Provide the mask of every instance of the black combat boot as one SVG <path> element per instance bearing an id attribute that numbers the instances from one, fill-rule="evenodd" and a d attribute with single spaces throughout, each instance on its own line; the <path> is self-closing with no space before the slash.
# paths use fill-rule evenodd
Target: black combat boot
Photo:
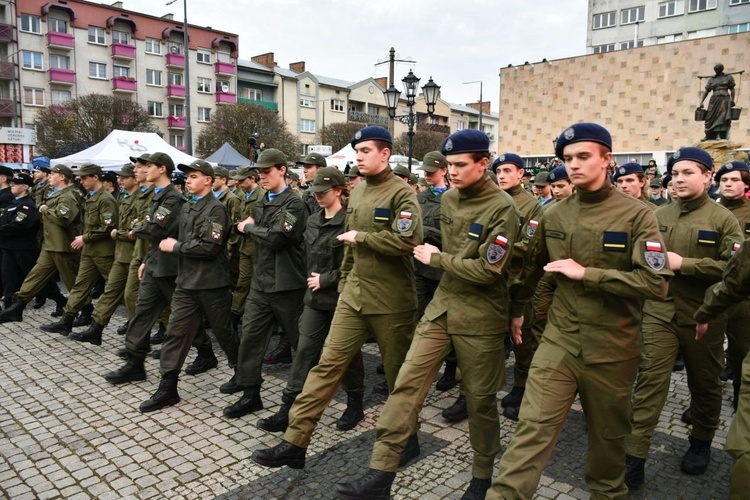
<path id="1" fill-rule="evenodd" d="M 105 380 L 114 384 L 120 384 L 129 382 L 146 380 L 146 373 L 144 367 L 144 360 L 127 354 L 127 363 L 117 370 L 108 373 L 104 375 Z"/>
<path id="2" fill-rule="evenodd" d="M 54 333 L 58 333 L 65 336 L 68 336 L 72 330 L 73 324 L 75 320 L 75 316 L 70 314 L 65 314 L 58 322 L 40 326 L 40 329 L 46 332 Z"/>
<path id="3" fill-rule="evenodd" d="M 239 325 L 242 318 L 242 314 L 235 313 L 231 313 L 231 323 L 233 331 L 237 332 L 239 329 Z"/>
<path id="4" fill-rule="evenodd" d="M 70 339 L 80 342 L 86 342 L 90 343 L 94 345 L 100 346 L 102 342 L 102 333 L 105 327 L 102 325 L 94 321 L 89 327 L 88 329 L 81 333 L 73 332 L 69 335 Z"/>
<path id="5" fill-rule="evenodd" d="M 155 345 L 162 344 L 165 339 L 166 327 L 163 323 L 159 323 L 158 329 L 156 333 L 152 334 L 150 338 L 150 344 Z"/>
<path id="6" fill-rule="evenodd" d="M 127 331 L 129 325 L 129 321 L 128 321 L 124 323 L 124 324 L 117 328 L 117 334 L 120 335 L 124 335 L 128 332 Z"/>
<path id="7" fill-rule="evenodd" d="M 178 376 L 176 373 L 169 373 L 163 375 L 157 390 L 151 397 L 151 398 L 140 405 L 139 410 L 143 413 L 154 411 L 173 405 L 181 401 L 177 390 Z"/>
<path id="8" fill-rule="evenodd" d="M 459 422 L 468 419 L 468 413 L 466 399 L 465 395 L 460 395 L 454 403 L 454 404 L 449 407 L 444 409 L 442 413 L 443 418 L 450 422 Z"/>
<path id="9" fill-rule="evenodd" d="M 456 370 L 457 366 L 455 361 L 445 361 L 445 368 L 442 375 L 436 383 L 436 390 L 441 391 L 446 391 L 456 386 L 457 382 L 456 377 Z"/>
<path id="10" fill-rule="evenodd" d="M 294 401 L 294 399 L 282 394 L 282 402 L 278 412 L 270 417 L 257 420 L 257 426 L 262 429 L 271 432 L 283 432 L 287 429 L 289 421 L 288 416 L 289 412 Z"/>
<path id="11" fill-rule="evenodd" d="M 347 406 L 344 412 L 335 425 L 339 430 L 346 431 L 355 428 L 360 421 L 364 419 L 363 400 L 363 394 L 355 392 L 347 392 Z"/>
<path id="12" fill-rule="evenodd" d="M 505 408 L 509 406 L 520 407 L 525 391 L 525 387 L 518 387 L 514 386 L 510 392 L 505 396 L 501 400 L 501 406 Z"/>
<path id="13" fill-rule="evenodd" d="M 461 500 L 485 500 L 487 492 L 491 485 L 491 479 L 481 479 L 473 477 L 467 489 L 463 495 L 462 494 Z"/>
<path id="14" fill-rule="evenodd" d="M 693 421 L 692 415 L 690 407 L 689 407 L 681 414 L 681 419 L 684 423 L 688 425 L 692 425 Z"/>
<path id="15" fill-rule="evenodd" d="M 43 307 L 46 303 L 47 297 L 44 295 L 38 295 L 37 298 L 36 296 L 32 305 L 33 309 L 39 309 Z"/>
<path id="16" fill-rule="evenodd" d="M 243 388 L 237 383 L 236 379 L 236 375 L 233 374 L 229 381 L 226 382 L 220 386 L 219 391 L 223 394 L 232 394 L 243 391 Z"/>
<path id="17" fill-rule="evenodd" d="M 372 389 L 373 393 L 383 395 L 389 395 L 389 389 L 388 384 L 386 379 L 383 379 L 382 381 L 378 383 L 373 385 Z"/>
<path id="18" fill-rule="evenodd" d="M 263 364 L 288 364 L 292 362 L 292 356 L 291 345 L 286 336 L 282 336 L 276 348 L 265 356 L 263 360 Z"/>
<path id="19" fill-rule="evenodd" d="M 83 307 L 79 315 L 75 320 L 72 327 L 76 328 L 84 326 L 89 326 L 93 322 L 92 315 L 94 308 L 93 304 L 89 304 Z"/>
<path id="20" fill-rule="evenodd" d="M 356 481 L 344 483 L 336 483 L 333 488 L 338 498 L 347 500 L 352 499 L 383 500 L 390 499 L 391 488 L 396 475 L 396 472 L 390 472 L 373 469 L 369 469 L 367 473 Z"/>
<path id="21" fill-rule="evenodd" d="M 690 447 L 683 457 L 681 464 L 681 470 L 687 474 L 698 475 L 705 473 L 709 464 L 711 455 L 711 441 L 700 440 L 693 437 L 689 436 Z"/>
<path id="22" fill-rule="evenodd" d="M 685 367 L 684 358 L 681 351 L 679 351 L 677 356 L 673 365 L 673 371 L 683 371 Z"/>
<path id="23" fill-rule="evenodd" d="M 260 386 L 253 386 L 244 389 L 243 396 L 234 404 L 224 408 L 223 415 L 229 418 L 238 418 L 256 411 L 263 409 L 263 404 L 260 395 Z"/>
<path id="24" fill-rule="evenodd" d="M 508 406 L 503 409 L 503 413 L 502 413 L 504 417 L 516 422 L 519 420 L 520 407 L 512 406 Z"/>
<path id="25" fill-rule="evenodd" d="M 624 481 L 630 492 L 636 491 L 642 487 L 645 481 L 645 463 L 646 459 L 628 455 L 626 455 L 626 469 Z"/>
<path id="26" fill-rule="evenodd" d="M 67 298 L 58 290 L 56 290 L 55 294 L 49 298 L 53 300 L 56 304 L 55 309 L 51 314 L 52 317 L 62 317 L 64 314 L 64 308 L 67 302 Z"/>
<path id="27" fill-rule="evenodd" d="M 401 467 L 405 466 L 409 462 L 420 454 L 420 447 L 418 437 L 416 433 L 409 437 L 407 442 L 402 452 L 401 453 L 398 466 Z"/>
<path id="28" fill-rule="evenodd" d="M 256 450 L 251 454 L 251 460 L 261 465 L 274 468 L 281 467 L 285 465 L 295 469 L 304 469 L 306 450 L 283 440 L 281 443 L 271 448 Z"/>
<path id="29" fill-rule="evenodd" d="M 193 362 L 185 369 L 185 373 L 189 375 L 196 375 L 205 372 L 218 366 L 218 361 L 211 347 L 204 349 L 199 349 L 197 356 Z"/>
<path id="30" fill-rule="evenodd" d="M 17 299 L 9 307 L 0 312 L 0 323 L 14 322 L 18 322 L 23 321 L 23 310 L 25 309 L 27 302 Z"/>

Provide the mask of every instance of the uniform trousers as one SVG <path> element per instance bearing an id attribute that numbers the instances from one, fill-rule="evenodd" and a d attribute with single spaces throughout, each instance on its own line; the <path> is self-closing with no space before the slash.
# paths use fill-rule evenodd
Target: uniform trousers
<path id="1" fill-rule="evenodd" d="M 515 360 L 513 371 L 514 375 L 513 381 L 515 387 L 524 388 L 527 380 L 532 359 L 538 346 L 538 340 L 533 332 L 534 316 L 533 306 L 530 301 L 526 307 L 524 325 L 522 329 L 522 344 L 513 343 L 513 349 Z"/>
<path id="2" fill-rule="evenodd" d="M 302 391 L 306 379 L 311 369 L 318 364 L 325 340 L 328 335 L 334 313 L 334 311 L 319 310 L 305 305 L 299 320 L 299 336 L 297 348 L 293 361 L 287 384 L 283 392 L 288 401 L 293 401 Z M 343 389 L 348 393 L 364 394 L 364 371 L 363 358 L 360 350 L 353 359 L 347 368 L 342 380 Z"/>
<path id="3" fill-rule="evenodd" d="M 230 287 L 232 291 L 235 290 L 239 279 L 240 269 L 240 258 L 241 260 L 239 249 L 236 251 L 231 253 L 231 258 L 229 259 L 230 279 Z"/>
<path id="4" fill-rule="evenodd" d="M 2 275 L 2 289 L 0 294 L 6 302 L 10 302 L 16 293 L 21 287 L 26 277 L 34 266 L 39 255 L 39 249 L 0 249 L 0 275 Z"/>
<path id="5" fill-rule="evenodd" d="M 585 364 L 581 355 L 574 355 L 544 337 L 532 360 L 524 398 L 520 408 L 519 421 L 514 436 L 502 456 L 499 467 L 499 474 L 487 495 L 486 499 L 531 499 L 536 491 L 542 473 L 556 445 L 575 397 L 579 395 L 588 428 L 588 447 L 585 477 L 593 498 L 625 498 L 628 490 L 624 483 L 625 467 L 624 439 L 630 430 L 631 393 L 638 366 L 638 358 L 608 363 Z"/>
<path id="6" fill-rule="evenodd" d="M 129 270 L 129 263 L 113 261 L 106 283 L 104 291 L 97 301 L 92 316 L 93 320 L 98 324 L 106 326 L 119 305 L 123 300 L 124 293 L 128 278 Z M 134 310 L 128 309 L 128 305 L 135 305 L 125 303 L 128 319 L 133 316 Z"/>
<path id="7" fill-rule="evenodd" d="M 111 269 L 114 259 L 112 255 L 104 257 L 99 257 L 86 255 L 82 255 L 80 261 L 80 265 L 73 289 L 69 293 L 68 300 L 65 307 L 65 313 L 68 315 L 75 315 L 85 306 L 90 303 L 90 299 L 91 291 L 98 279 L 102 278 L 106 279 Z"/>
<path id="8" fill-rule="evenodd" d="M 303 306 L 303 300 L 305 288 L 281 292 L 267 293 L 254 289 L 250 290 L 244 312 L 239 348 L 239 353 L 236 374 L 236 381 L 242 387 L 253 387 L 262 385 L 262 368 L 263 358 L 270 342 L 271 337 L 280 327 L 284 331 L 293 347 L 297 350 L 299 321 Z"/>
<path id="9" fill-rule="evenodd" d="M 29 302 L 40 293 L 54 276 L 56 270 L 68 290 L 72 290 L 76 281 L 76 277 L 78 272 L 80 259 L 78 253 L 56 252 L 42 250 L 36 263 L 27 276 L 17 294 L 17 298 L 25 302 Z"/>
<path id="10" fill-rule="evenodd" d="M 405 358 L 414 333 L 415 319 L 415 310 L 385 314 L 363 314 L 344 301 L 339 301 L 332 322 L 330 330 L 325 342 L 319 363 L 309 373 L 301 394 L 296 399 L 289 416 L 289 425 L 283 439 L 302 448 L 307 448 L 318 421 L 338 389 L 346 369 L 369 336 L 373 336 L 379 347 L 384 366 L 386 379 L 390 388 L 394 387 L 399 370 Z"/>
<path id="11" fill-rule="evenodd" d="M 691 399 L 690 407 L 693 419 L 691 436 L 702 441 L 711 441 L 718 426 L 721 407 L 722 389 L 719 377 L 724 365 L 723 345 L 725 320 L 711 322 L 707 332 L 701 341 L 695 341 L 695 325 L 676 326 L 674 322 L 665 322 L 651 316 L 645 316 L 643 323 L 643 345 L 638 376 L 633 393 L 633 430 L 626 440 L 626 454 L 641 458 L 647 458 L 653 434 L 668 396 L 672 370 L 678 351 L 683 353 Z"/>
<path id="12" fill-rule="evenodd" d="M 239 274 L 237 282 L 233 292 L 231 312 L 238 315 L 243 315 L 248 296 L 251 286 L 253 271 L 253 257 L 240 252 L 239 263 Z"/>
<path id="13" fill-rule="evenodd" d="M 177 276 L 155 277 L 147 266 L 139 287 L 136 309 L 133 317 L 128 324 L 125 340 L 125 346 L 128 352 L 136 358 L 145 359 L 150 349 L 150 330 L 160 317 L 166 307 L 170 305 L 176 286 L 175 281 Z M 192 344 L 198 349 L 212 349 L 211 340 L 201 325 Z"/>
<path id="14" fill-rule="evenodd" d="M 190 290 L 177 286 L 173 293 L 171 305 L 172 310 L 161 350 L 160 362 L 161 374 L 179 373 L 198 332 L 202 332 L 203 336 L 208 337 L 201 325 L 203 316 L 205 315 L 217 340 L 227 356 L 229 366 L 233 368 L 237 361 L 237 339 L 232 326 L 230 314 L 231 292 L 229 286 L 212 289 Z"/>
<path id="15" fill-rule="evenodd" d="M 500 428 L 496 395 L 505 383 L 503 332 L 489 335 L 463 335 L 451 334 L 447 325 L 447 318 L 445 314 L 433 321 L 422 320 L 418 325 L 411 344 L 392 391 L 387 400 L 376 425 L 377 440 L 374 446 L 370 467 L 377 470 L 396 471 L 401 454 L 408 439 L 417 429 L 419 414 L 437 371 L 449 352 L 454 351 L 462 374 L 462 382 L 467 404 L 469 423 L 469 436 L 474 455 L 472 474 L 475 478 L 488 479 L 492 477 L 494 459 L 500 450 Z"/>
<path id="16" fill-rule="evenodd" d="M 729 430 L 725 446 L 726 451 L 730 453 L 735 460 L 730 474 L 730 500 L 745 500 L 750 490 L 750 355 L 747 355 L 743 361 L 742 370 L 742 379 L 739 396 L 739 405 Z M 734 377 L 740 377 L 736 372 Z"/>
<path id="17" fill-rule="evenodd" d="M 123 301 L 126 311 L 128 311 L 128 321 L 132 320 L 135 313 L 139 293 L 140 281 L 138 277 L 138 270 L 141 264 L 138 260 L 134 260 L 130 263 L 123 297 Z M 158 320 L 162 324 L 166 325 L 168 321 L 170 312 L 169 304 L 159 315 Z"/>

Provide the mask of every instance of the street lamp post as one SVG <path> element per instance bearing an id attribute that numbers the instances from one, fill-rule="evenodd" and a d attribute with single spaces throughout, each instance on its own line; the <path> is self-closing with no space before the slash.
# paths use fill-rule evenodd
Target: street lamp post
<path id="1" fill-rule="evenodd" d="M 411 173 L 412 168 L 413 146 L 414 128 L 416 117 L 414 110 L 420 79 L 410 70 L 408 75 L 402 79 L 407 98 L 408 114 L 398 117 L 402 122 L 406 122 L 408 126 L 408 168 Z M 428 114 L 433 115 L 437 98 L 440 87 L 431 78 L 422 88 L 425 101 L 427 106 Z M 390 118 L 395 119 L 401 92 L 391 84 L 388 89 L 384 91 L 384 95 Z"/>

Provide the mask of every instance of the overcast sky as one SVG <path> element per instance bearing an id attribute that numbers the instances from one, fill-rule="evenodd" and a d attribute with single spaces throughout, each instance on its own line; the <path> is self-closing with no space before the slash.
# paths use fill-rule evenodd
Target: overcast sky
<path id="1" fill-rule="evenodd" d="M 498 110 L 499 88 L 499 68 L 507 65 L 577 56 L 585 53 L 587 10 L 587 0 L 562 1 L 558 0 L 306 0 L 188 0 L 188 23 L 239 34 L 239 58 L 244 59 L 267 52 L 274 52 L 277 64 L 286 68 L 292 62 L 305 61 L 307 70 L 317 74 L 354 82 L 370 77 L 388 76 L 388 64 L 374 66 L 377 62 L 387 60 L 389 49 L 394 46 L 400 59 L 409 59 L 417 62 L 396 64 L 397 88 L 403 90 L 400 80 L 412 69 L 421 78 L 420 87 L 431 77 L 440 85 L 443 99 L 455 103 L 477 102 L 479 98 L 479 84 L 463 85 L 463 82 L 483 80 L 483 99 L 491 101 L 493 111 Z M 183 20 L 183 0 L 166 7 L 166 0 L 123 0 L 125 9 L 157 16 L 173 13 L 176 20 Z"/>

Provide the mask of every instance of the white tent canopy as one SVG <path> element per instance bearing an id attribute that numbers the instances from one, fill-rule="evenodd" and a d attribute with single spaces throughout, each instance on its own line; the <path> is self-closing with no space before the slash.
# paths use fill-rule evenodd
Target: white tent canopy
<path id="1" fill-rule="evenodd" d="M 356 165 L 356 152 L 349 143 L 345 147 L 330 156 L 326 157 L 326 164 L 329 166 L 333 166 L 344 172 L 347 163 L 351 162 L 352 165 Z"/>
<path id="2" fill-rule="evenodd" d="M 188 155 L 171 146 L 158 135 L 153 133 L 113 130 L 108 136 L 99 143 L 75 154 L 51 160 L 51 165 L 62 163 L 68 166 L 76 166 L 88 162 L 94 163 L 106 170 L 118 169 L 130 162 L 129 157 L 137 157 L 145 153 L 163 152 L 170 156 L 175 164 L 175 168 L 179 163 L 188 164 L 199 158 Z"/>

